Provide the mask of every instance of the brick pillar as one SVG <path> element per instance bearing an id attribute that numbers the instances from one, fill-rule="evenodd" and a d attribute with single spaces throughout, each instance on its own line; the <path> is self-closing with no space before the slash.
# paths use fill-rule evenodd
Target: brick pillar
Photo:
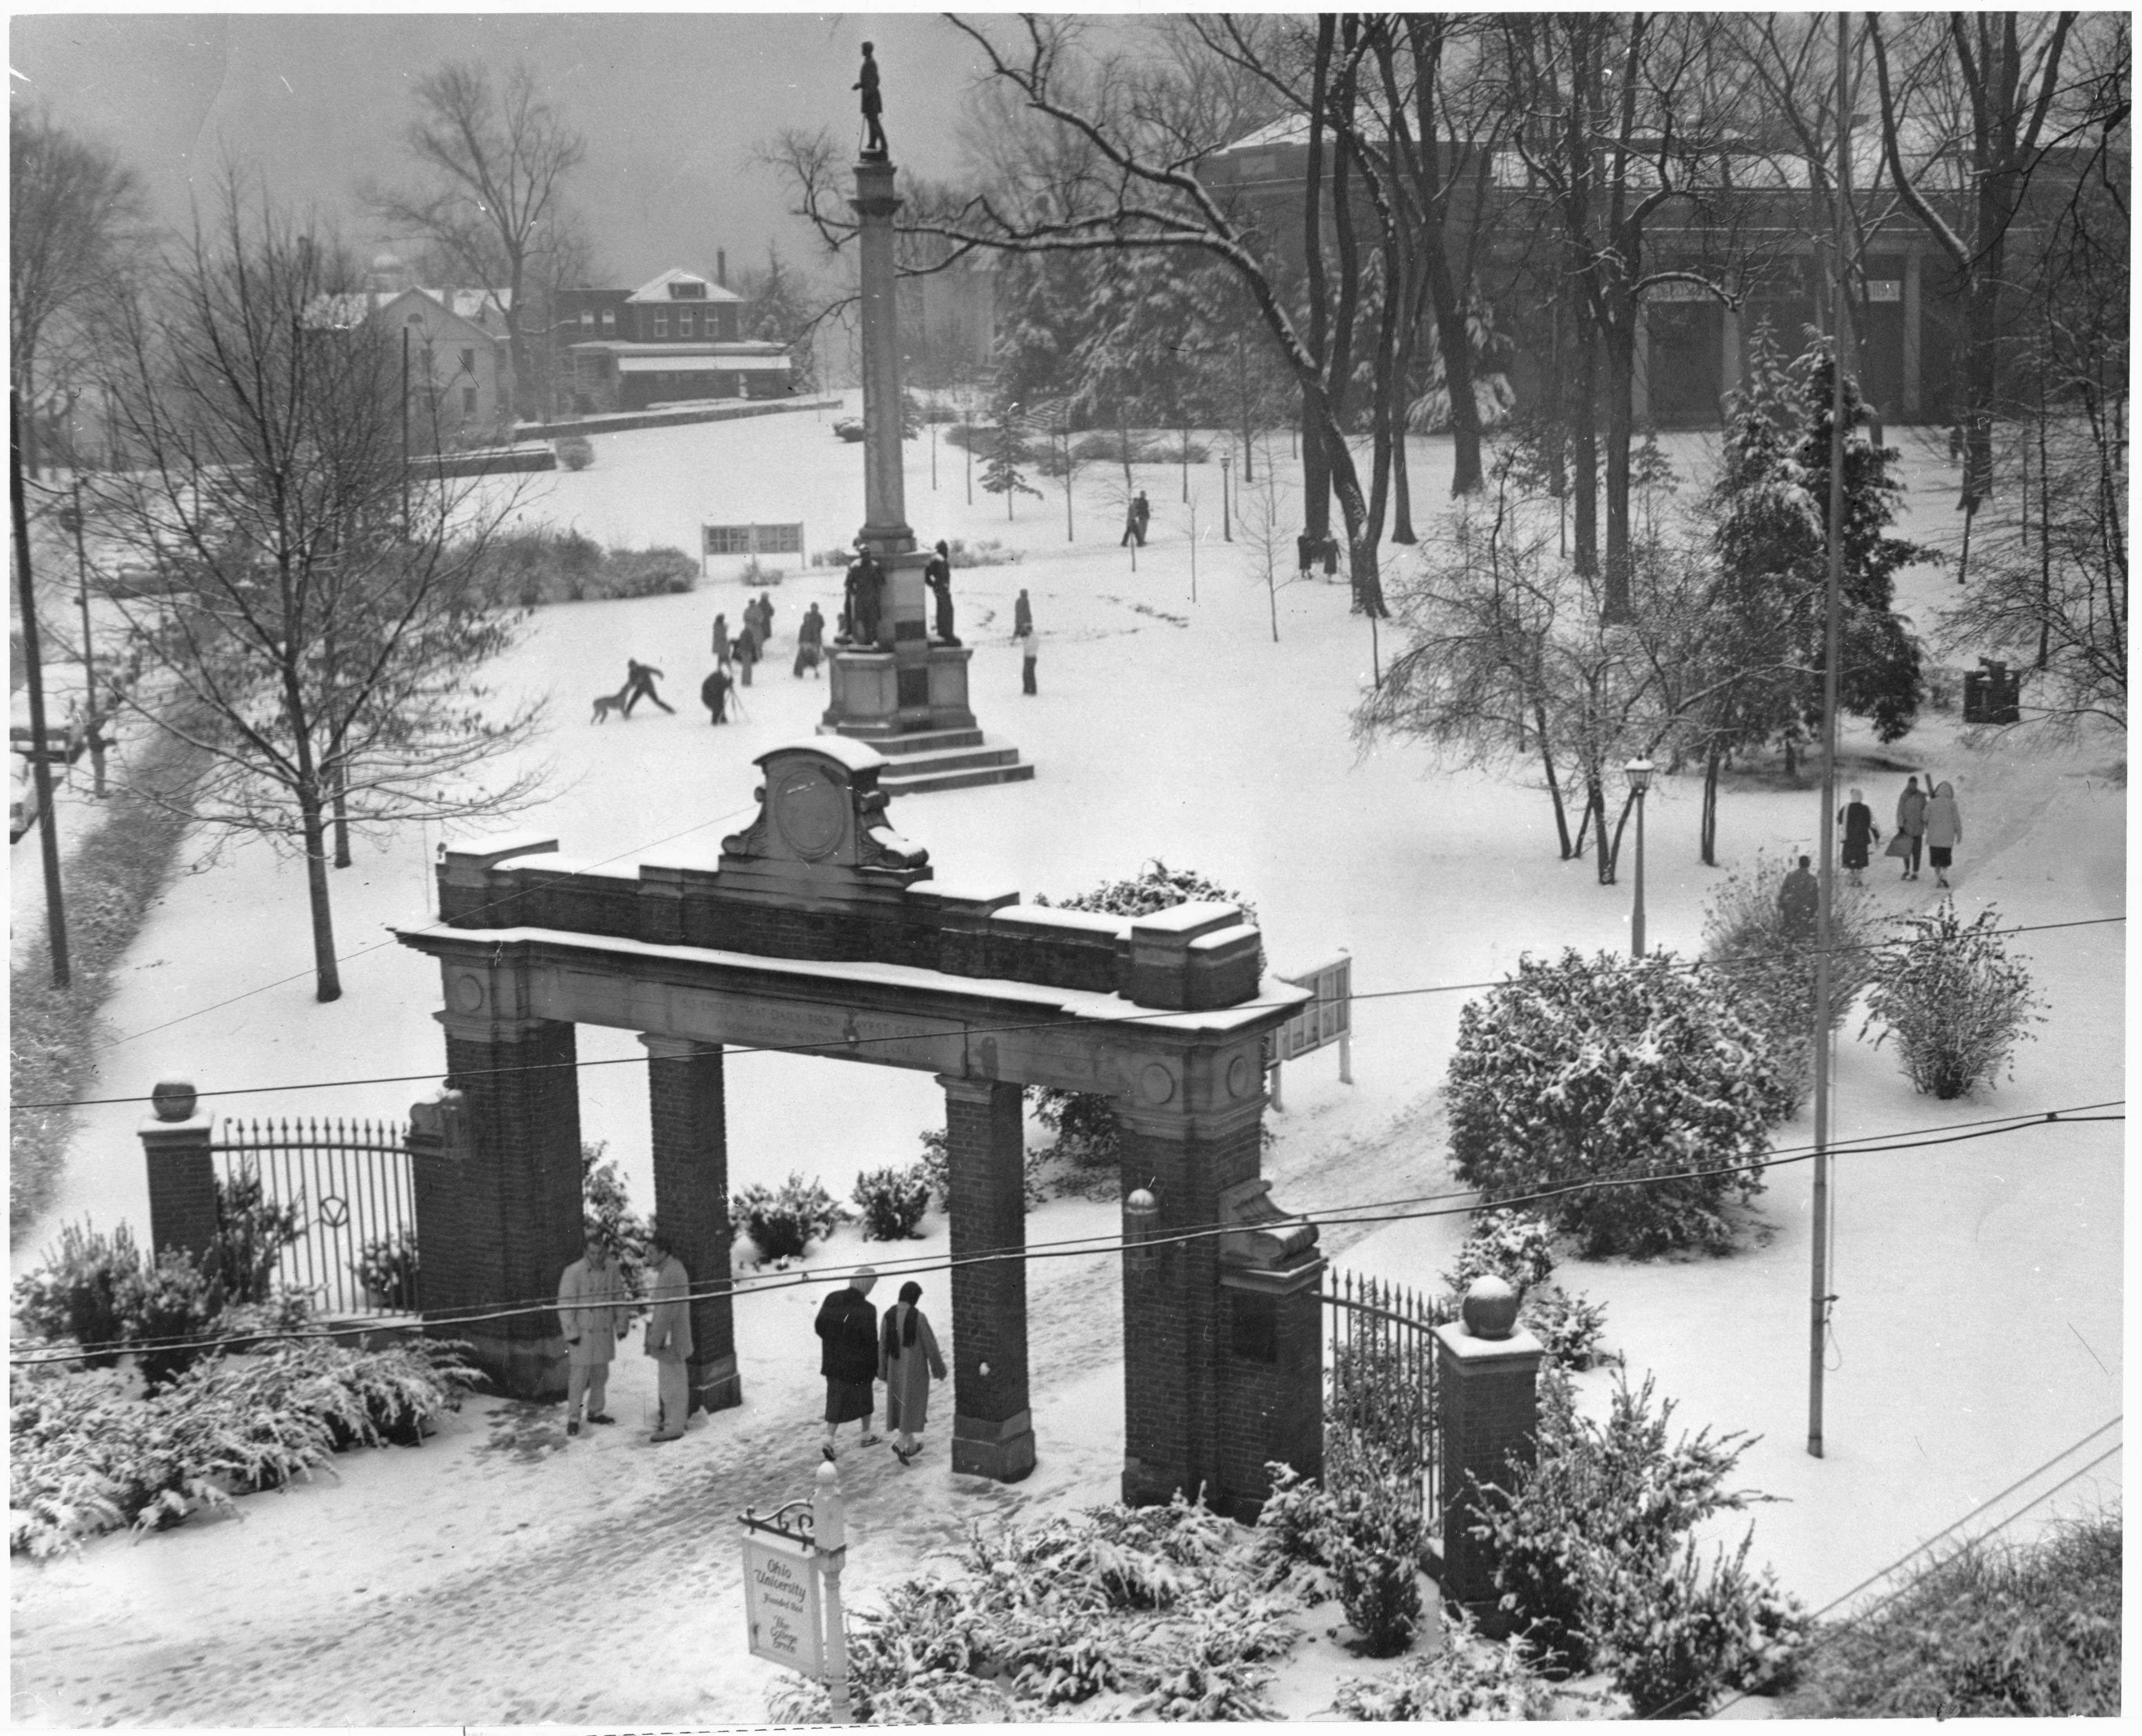
<path id="1" fill-rule="evenodd" d="M 723 1057 L 720 1045 L 644 1033 L 639 1039 L 649 1052 L 649 1092 L 652 1117 L 655 1215 L 689 1275 L 695 1293 L 727 1284 L 731 1275 L 731 1232 L 728 1192 Z M 724 1293 L 698 1295 L 690 1306 L 693 1350 L 688 1368 L 692 1409 L 718 1410 L 743 1402 L 735 1351 L 732 1297 Z"/>
<path id="2" fill-rule="evenodd" d="M 415 1185 L 424 1312 L 427 1319 L 554 1299 L 563 1269 L 580 1255 L 582 1219 L 575 1036 L 572 1024 L 535 1018 L 485 1018 L 471 1013 L 443 1012 L 450 1083 L 463 1092 L 466 1157 L 434 1157 L 416 1165 Z M 506 1318 L 477 1322 L 442 1320 L 437 1334 L 471 1340 L 476 1362 L 510 1395 L 531 1400 L 563 1397 L 565 1352 L 555 1308 L 544 1306 Z M 461 969 L 450 965 L 450 1006 L 462 1004 L 452 997 Z"/>
<path id="3" fill-rule="evenodd" d="M 211 1147 L 215 1117 L 203 1112 L 181 1119 L 145 1118 L 138 1128 L 146 1164 L 150 1208 L 150 1235 L 152 1254 L 171 1247 L 201 1254 L 210 1245 L 218 1229 L 215 1176 Z"/>
<path id="4" fill-rule="evenodd" d="M 1474 1338 L 1460 1322 L 1437 1327 L 1438 1395 L 1442 1450 L 1444 1599 L 1465 1607 L 1492 1637 L 1501 1638 L 1508 1621 L 1497 1608 L 1493 1557 L 1487 1545 L 1468 1534 L 1478 1517 L 1470 1479 L 1508 1487 L 1513 1471 L 1533 1462 L 1537 1423 L 1536 1378 L 1543 1349 L 1534 1335 L 1521 1329 L 1505 1339 Z"/>
<path id="5" fill-rule="evenodd" d="M 950 1252 L 955 1262 L 985 1252 L 1003 1252 L 1008 1258 L 955 1266 L 950 1275 L 955 1411 L 952 1459 L 954 1471 L 1010 1482 L 1024 1478 L 1035 1466 L 1035 1448 L 1029 1397 L 1024 1240 L 1023 1087 L 1016 1084 L 940 1076 L 946 1097 L 950 1174 Z"/>
<path id="6" fill-rule="evenodd" d="M 1244 1468 L 1223 1463 L 1223 1433 L 1244 1426 L 1244 1416 L 1223 1413 L 1232 1394 L 1228 1369 L 1233 1323 L 1223 1305 L 1220 1240 L 1206 1236 L 1161 1247 L 1143 1275 L 1128 1265 L 1124 1278 L 1125 1441 L 1123 1500 L 1135 1506 L 1166 1502 L 1177 1490 L 1223 1510 L 1260 1498 L 1260 1486 L 1241 1487 Z M 1123 1130 L 1122 1181 L 1126 1192 L 1143 1186 L 1154 1194 L 1159 1214 L 1154 1233 L 1162 1237 L 1219 1225 L 1222 1191 L 1258 1175 L 1262 1091 L 1246 1078 L 1249 1099 L 1219 1114 L 1168 1113 L 1185 1090 L 1173 1063 L 1157 1060 L 1128 1068 L 1139 1097 L 1118 1104 Z"/>

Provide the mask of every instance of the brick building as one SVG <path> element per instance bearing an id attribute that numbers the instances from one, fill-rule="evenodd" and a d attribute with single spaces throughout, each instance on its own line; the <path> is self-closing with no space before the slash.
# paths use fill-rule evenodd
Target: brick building
<path id="1" fill-rule="evenodd" d="M 581 413 L 639 409 L 659 403 L 715 398 L 782 397 L 790 391 L 791 363 L 782 344 L 742 338 L 747 303 L 720 283 L 681 269 L 671 269 L 634 290 L 586 287 L 557 291 L 552 342 L 565 359 L 571 408 Z"/>

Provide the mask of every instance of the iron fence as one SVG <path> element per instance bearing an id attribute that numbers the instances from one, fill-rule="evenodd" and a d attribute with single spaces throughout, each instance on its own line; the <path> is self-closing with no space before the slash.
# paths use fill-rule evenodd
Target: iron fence
<path id="1" fill-rule="evenodd" d="M 1400 1285 L 1335 1270 L 1329 1270 L 1321 1295 L 1330 1319 L 1325 1363 L 1325 1486 L 1337 1494 L 1363 1485 L 1394 1485 L 1407 1513 L 1432 1537 L 1440 1523 L 1443 1497 L 1436 1350 L 1431 1329 L 1449 1317 L 1436 1300 Z"/>
<path id="2" fill-rule="evenodd" d="M 394 1124 L 331 1120 L 233 1122 L 210 1147 L 218 1167 L 220 1211 L 228 1211 L 230 1185 L 245 1177 L 259 1182 L 263 1206 L 294 1213 L 296 1234 L 279 1251 L 277 1275 L 287 1287 L 310 1291 L 317 1308 L 333 1314 L 412 1312 L 417 1306 L 413 1239 L 414 1206 L 410 1160 L 402 1129 Z"/>

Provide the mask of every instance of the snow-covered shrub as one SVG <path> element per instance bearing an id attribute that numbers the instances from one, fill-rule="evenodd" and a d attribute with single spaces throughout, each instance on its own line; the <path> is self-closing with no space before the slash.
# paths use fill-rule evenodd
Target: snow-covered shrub
<path id="1" fill-rule="evenodd" d="M 1706 903 L 1703 932 L 1705 961 L 1714 966 L 1746 1019 L 1763 1033 L 1790 1097 L 1784 1114 L 1796 1112 L 1811 1083 L 1811 1045 L 1816 984 L 1813 938 L 1789 930 L 1777 897 L 1792 861 L 1759 851 L 1747 866 L 1726 874 Z M 1833 1032 L 1841 1028 L 1852 1004 L 1873 976 L 1878 912 L 1871 890 L 1839 880 L 1833 886 L 1830 1021 Z"/>
<path id="2" fill-rule="evenodd" d="M 1518 974 L 1464 1008 L 1447 1083 L 1453 1157 L 1459 1179 L 1481 1190 L 1485 1202 L 1548 1193 L 1536 1207 L 1588 1255 L 1652 1255 L 1690 1245 L 1720 1250 L 1732 1239 L 1727 1204 L 1760 1192 L 1769 1124 L 1786 1112 L 1787 1092 L 1764 1036 L 1739 1013 L 1730 983 L 1700 964 L 1691 969 L 1665 951 L 1631 961 L 1602 954 L 1590 961 L 1568 949 L 1558 962 L 1522 961 Z"/>
<path id="3" fill-rule="evenodd" d="M 82 1359 L 91 1368 L 109 1367 L 117 1360 L 119 1342 L 126 1334 L 126 1299 L 143 1262 L 130 1227 L 122 1222 L 108 1235 L 96 1231 L 87 1221 L 62 1226 L 57 1246 L 47 1250 L 42 1264 L 16 1281 L 14 1288 L 14 1316 L 29 1338 L 47 1341 L 69 1340 L 79 1345 L 111 1347 L 93 1351 Z"/>
<path id="4" fill-rule="evenodd" d="M 732 1196 L 731 1222 L 750 1237 L 763 1260 L 801 1257 L 810 1243 L 827 1235 L 842 1218 L 842 1209 L 816 1177 L 807 1181 L 795 1171 L 776 1190 L 754 1184 Z"/>
<path id="5" fill-rule="evenodd" d="M 1520 1307 L 1519 1323 L 1542 1341 L 1546 1364 L 1576 1371 L 1588 1369 L 1606 1358 L 1602 1348 L 1605 1304 L 1592 1304 L 1582 1295 L 1568 1293 L 1550 1284 L 1527 1294 Z"/>
<path id="6" fill-rule="evenodd" d="M 1953 1099 L 2011 1068 L 2012 1050 L 2041 1017 L 2028 972 L 2008 951 L 1998 930 L 1998 912 L 1990 905 L 1968 923 L 1959 919 L 1952 899 L 1944 899 L 1934 912 L 1898 918 L 1904 930 L 1880 948 L 1863 1033 L 1879 1023 L 1876 1046 L 1894 1035 L 1908 1074 L 1917 1092 Z"/>
<path id="7" fill-rule="evenodd" d="M 252 1304 L 267 1301 L 274 1290 L 282 1251 L 301 1235 L 299 1212 L 295 1206 L 279 1206 L 265 1198 L 263 1182 L 256 1173 L 243 1171 L 228 1179 L 215 1180 L 218 1229 L 199 1263 L 205 1278 L 220 1286 L 222 1297 L 230 1303 Z"/>
<path id="8" fill-rule="evenodd" d="M 404 1224 L 390 1235 L 366 1239 L 349 1268 L 370 1298 L 378 1298 L 382 1305 L 403 1311 L 413 1311 L 417 1304 L 418 1254 L 415 1229 Z"/>
<path id="9" fill-rule="evenodd" d="M 205 1276 L 190 1250 L 167 1249 L 138 1270 L 123 1299 L 126 1338 L 136 1346 L 136 1367 L 150 1392 L 163 1388 L 209 1352 L 206 1341 L 215 1336 L 224 1305 L 220 1284 Z"/>
<path id="10" fill-rule="evenodd" d="M 615 1161 L 605 1157 L 608 1142 L 583 1142 L 580 1149 L 584 1218 L 588 1225 L 597 1230 L 610 1249 L 629 1293 L 635 1296 L 644 1294 L 644 1275 L 649 1258 L 649 1227 L 644 1219 L 630 1207 L 628 1185 Z"/>
<path id="11" fill-rule="evenodd" d="M 1545 1719 L 1552 1714 L 1553 1693 L 1530 1664 L 1521 1640 L 1513 1635 L 1498 1644 L 1483 1639 L 1463 1610 L 1454 1607 L 1447 1613 L 1444 1648 L 1431 1655 L 1409 1658 L 1394 1673 L 1377 1679 L 1344 1679 L 1340 1683 L 1333 1709 L 1355 1721 L 1441 1722 Z"/>
<path id="12" fill-rule="evenodd" d="M 11 1551 L 41 1557 L 78 1546 L 84 1537 L 128 1524 L 142 1530 L 172 1523 L 200 1506 L 225 1504 L 234 1492 L 277 1486 L 305 1474 L 343 1446 L 413 1439 L 441 1410 L 458 1408 L 461 1394 L 477 1378 L 453 1344 L 428 1340 L 363 1352 L 317 1337 L 286 1340 L 259 1356 L 211 1358 L 189 1369 L 161 1393 L 142 1400 L 126 1397 L 115 1376 L 18 1368 L 11 1372 Z"/>
<path id="13" fill-rule="evenodd" d="M 1024 550 L 1009 547 L 998 539 L 981 539 L 970 545 L 962 539 L 954 538 L 948 544 L 950 561 L 955 570 L 1017 564 L 1023 560 Z"/>
<path id="14" fill-rule="evenodd" d="M 590 594 L 602 599 L 629 599 L 688 592 L 694 588 L 698 575 L 698 565 L 684 550 L 668 545 L 640 549 L 613 547 L 605 552 L 602 566 Z"/>
<path id="15" fill-rule="evenodd" d="M 1326 1566 L 1334 1520 L 1330 1494 L 1317 1479 L 1303 1477 L 1288 1464 L 1276 1461 L 1266 1463 L 1271 1489 L 1259 1512 L 1256 1526 L 1266 1582 L 1275 1582 L 1300 1565 Z"/>
<path id="16" fill-rule="evenodd" d="M 1508 1487 L 1483 1487 L 1481 1519 L 1471 1530 L 1493 1553 L 1502 1607 L 1513 1615 L 1541 1664 L 1554 1674 L 1607 1669 L 1644 1713 L 1685 1694 L 1684 1712 L 1700 1714 L 1711 1691 L 1751 1681 L 1788 1657 L 1804 1631 L 1806 1615 L 1765 1571 L 1749 1576 L 1743 1551 L 1702 1572 L 1686 1535 L 1701 1520 L 1768 1497 L 1725 1487 L 1751 1440 L 1738 1433 L 1714 1439 L 1708 1429 L 1669 1442 L 1672 1402 L 1655 1405 L 1651 1381 L 1634 1390 L 1620 1380 L 1603 1423 L 1578 1415 L 1566 1378 L 1543 1379 L 1537 1459 Z"/>
<path id="17" fill-rule="evenodd" d="M 940 1127 L 921 1131 L 919 1137 L 922 1150 L 916 1163 L 940 1207 L 950 1209 L 950 1159 L 948 1128 Z"/>
<path id="18" fill-rule="evenodd" d="M 1297 1477 L 1284 1465 L 1270 1465 L 1273 1488 L 1260 1512 L 1258 1525 L 1266 1583 L 1298 1579 L 1300 1563 L 1328 1567 L 1347 1620 L 1360 1636 L 1360 1650 L 1375 1658 L 1395 1655 L 1409 1646 L 1419 1622 L 1422 1523 L 1416 1502 L 1402 1486 L 1414 1473 L 1357 1455 L 1336 1490 Z"/>
<path id="19" fill-rule="evenodd" d="M 1488 1274 L 1503 1279 L 1522 1298 L 1551 1277 L 1555 1265 L 1552 1228 L 1545 1218 L 1528 1210 L 1498 1209 L 1481 1214 L 1469 1230 L 1454 1269 L 1443 1275 L 1454 1294 L 1462 1297 L 1475 1279 Z"/>
<path id="20" fill-rule="evenodd" d="M 928 1208 L 931 1192 L 930 1179 L 924 1164 L 919 1161 L 904 1167 L 887 1166 L 859 1175 L 851 1197 L 863 1213 L 861 1232 L 864 1239 L 889 1241 L 911 1238 Z"/>
<path id="21" fill-rule="evenodd" d="M 585 436 L 569 435 L 559 438 L 554 444 L 559 462 L 568 471 L 576 472 L 590 467 L 595 461 L 595 450 L 590 441 Z"/>

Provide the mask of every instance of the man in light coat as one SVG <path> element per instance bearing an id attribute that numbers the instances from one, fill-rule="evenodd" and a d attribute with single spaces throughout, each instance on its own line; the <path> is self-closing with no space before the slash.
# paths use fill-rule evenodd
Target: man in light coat
<path id="1" fill-rule="evenodd" d="M 558 1310 L 568 1355 L 567 1434 L 580 1434 L 584 1398 L 589 1423 L 610 1424 L 616 1420 L 605 1410 L 607 1377 L 617 1341 L 628 1331 L 629 1293 L 599 1228 L 591 1225 L 586 1231 L 584 1256 L 565 1269 L 559 1290 Z"/>
<path id="2" fill-rule="evenodd" d="M 644 1341 L 644 1354 L 657 1361 L 660 1406 L 652 1442 L 661 1443 L 682 1438 L 689 1403 L 688 1363 L 693 1349 L 689 1301 L 690 1280 L 666 1235 L 658 1227 L 649 1230 L 651 1311 Z"/>

